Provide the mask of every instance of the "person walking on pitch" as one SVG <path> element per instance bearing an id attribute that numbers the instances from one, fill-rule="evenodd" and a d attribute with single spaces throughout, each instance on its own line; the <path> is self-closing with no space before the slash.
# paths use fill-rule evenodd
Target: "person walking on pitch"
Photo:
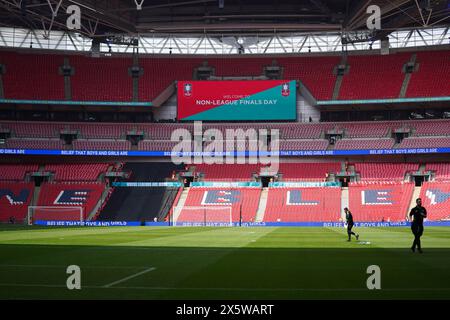
<path id="1" fill-rule="evenodd" d="M 414 253 L 417 246 L 419 253 L 422 253 L 420 236 L 422 236 L 424 229 L 423 224 L 423 220 L 427 217 L 427 213 L 426 209 L 422 205 L 422 201 L 419 197 L 416 201 L 416 207 L 412 208 L 409 214 L 409 219 L 414 218 L 412 219 L 411 228 L 412 232 L 414 235 L 414 240 L 411 249 Z"/>
<path id="2" fill-rule="evenodd" d="M 351 235 L 355 235 L 357 241 L 359 239 L 359 235 L 352 231 L 353 225 L 354 227 L 354 222 L 353 217 L 351 212 L 348 208 L 344 208 L 344 211 L 346 215 L 347 229 L 348 236 L 348 240 L 346 241 L 351 241 Z"/>

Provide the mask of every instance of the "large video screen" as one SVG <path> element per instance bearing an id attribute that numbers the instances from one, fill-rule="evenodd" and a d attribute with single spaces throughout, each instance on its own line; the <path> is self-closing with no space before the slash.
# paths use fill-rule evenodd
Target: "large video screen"
<path id="1" fill-rule="evenodd" d="M 186 121 L 200 120 L 205 121 L 264 120 L 296 120 L 296 81 L 278 80 L 250 80 L 246 81 L 178 81 L 178 119 Z"/>

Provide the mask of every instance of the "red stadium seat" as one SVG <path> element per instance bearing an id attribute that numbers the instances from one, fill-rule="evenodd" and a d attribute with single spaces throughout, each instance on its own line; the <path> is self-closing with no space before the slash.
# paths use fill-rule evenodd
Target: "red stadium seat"
<path id="1" fill-rule="evenodd" d="M 447 76 L 450 74 L 450 66 L 449 51 L 428 51 L 426 52 L 418 52 L 417 55 L 416 64 L 418 64 L 418 71 L 413 73 L 412 74 L 408 87 L 406 97 L 418 97 L 449 96 L 450 88 L 450 83 Z"/>
<path id="2" fill-rule="evenodd" d="M 13 181 L 23 181 L 25 178 L 26 173 L 34 172 L 38 171 L 38 165 L 34 164 L 25 165 L 5 164 L 0 164 L 0 180 Z"/>
<path id="3" fill-rule="evenodd" d="M 405 221 L 407 213 L 413 192 L 414 184 L 410 183 L 382 182 L 373 183 L 369 182 L 357 182 L 349 184 L 349 207 L 354 217 L 355 221 L 378 222 L 383 220 L 392 222 Z"/>
<path id="4" fill-rule="evenodd" d="M 421 197 L 423 206 L 427 209 L 427 220 L 431 221 L 435 221 L 450 218 L 450 185 L 449 181 L 445 182 L 424 182 L 424 183 L 421 189 L 420 197 Z"/>
<path id="5" fill-rule="evenodd" d="M 340 217 L 341 195 L 341 191 L 339 187 L 293 188 L 269 188 L 267 203 L 263 221 L 268 222 L 338 222 Z"/>
<path id="6" fill-rule="evenodd" d="M 418 164 L 414 163 L 354 163 L 355 171 L 360 174 L 360 178 L 364 181 L 369 180 L 394 181 L 403 181 L 407 172 L 417 171 L 419 169 Z"/>
<path id="7" fill-rule="evenodd" d="M 127 70 L 132 66 L 132 58 L 101 58 L 103 59 L 79 56 L 70 56 L 70 64 L 75 70 L 74 74 L 71 78 L 72 90 L 72 99 L 76 101 L 132 101 L 132 79 Z"/>
<path id="8" fill-rule="evenodd" d="M 335 149 L 340 150 L 366 149 L 390 149 L 393 147 L 395 142 L 394 139 L 342 139 L 337 141 L 335 145 Z"/>
<path id="9" fill-rule="evenodd" d="M 109 164 L 107 163 L 100 163 L 80 164 L 56 164 L 46 165 L 44 170 L 55 174 L 54 181 L 96 181 L 100 174 L 105 172 L 108 168 Z"/>
<path id="10" fill-rule="evenodd" d="M 64 100 L 64 77 L 58 74 L 59 67 L 63 65 L 64 57 L 62 54 L 34 54 L 0 51 L 0 64 L 6 65 L 6 72 L 3 76 L 3 81 L 5 98 L 10 99 L 54 100 Z"/>
<path id="11" fill-rule="evenodd" d="M 83 207 L 84 220 L 87 218 L 99 200 L 105 187 L 104 183 L 73 182 L 71 183 L 44 183 L 42 184 L 38 202 L 38 206 L 63 207 Z M 61 212 L 61 218 L 56 220 L 79 220 L 79 218 L 73 215 L 64 216 L 64 212 Z"/>
<path id="12" fill-rule="evenodd" d="M 15 218 L 16 223 L 24 223 L 28 211 L 28 207 L 30 204 L 33 196 L 34 188 L 34 183 L 16 182 L 0 182 L 0 222 L 8 222 L 11 217 Z"/>
<path id="13" fill-rule="evenodd" d="M 411 53 L 397 53 L 383 56 L 377 55 L 373 55 L 349 56 L 347 62 L 349 66 L 348 74 L 344 75 L 338 98 L 344 100 L 365 99 L 399 98 L 400 91 L 405 75 L 402 71 L 402 67 L 411 58 Z"/>

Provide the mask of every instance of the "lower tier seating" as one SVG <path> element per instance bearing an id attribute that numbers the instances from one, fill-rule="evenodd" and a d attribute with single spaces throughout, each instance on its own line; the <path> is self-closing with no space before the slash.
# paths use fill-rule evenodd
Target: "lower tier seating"
<path id="1" fill-rule="evenodd" d="M 260 188 L 212 188 L 194 187 L 189 190 L 186 201 L 176 221 L 177 223 L 188 222 L 194 223 L 213 222 L 225 223 L 230 222 L 230 216 L 229 209 L 220 210 L 208 209 L 213 208 L 222 208 L 231 207 L 231 220 L 234 222 L 239 222 L 241 218 L 243 222 L 250 222 L 254 221 L 259 202 L 261 190 Z M 201 207 L 196 209 L 187 207 Z"/>
<path id="2" fill-rule="evenodd" d="M 340 216 L 341 196 L 341 190 L 337 187 L 313 187 L 309 188 L 269 188 L 266 210 L 265 209 L 264 222 L 308 222 L 312 221 L 316 222 L 320 221 L 325 222 L 339 221 Z"/>
<path id="3" fill-rule="evenodd" d="M 379 222 L 383 220 L 392 222 L 399 221 L 405 221 L 409 205 L 411 200 L 414 187 L 412 183 L 383 182 L 377 183 L 359 182 L 349 184 L 349 208 L 353 215 L 355 222 L 360 221 L 366 221 Z"/>
<path id="4" fill-rule="evenodd" d="M 9 222 L 11 218 L 15 220 L 16 223 L 23 223 L 27 215 L 28 209 L 32 199 L 34 190 L 34 183 L 16 182 L 0 182 L 0 222 Z"/>
<path id="5" fill-rule="evenodd" d="M 422 187 L 420 195 L 422 199 L 423 205 L 427 210 L 427 220 L 435 220 L 450 219 L 450 182 L 425 182 Z"/>
<path id="6" fill-rule="evenodd" d="M 83 207 L 83 219 L 86 219 L 92 211 L 98 202 L 105 187 L 104 183 L 95 182 L 91 183 L 84 183 L 78 182 L 76 183 L 43 183 L 39 195 L 38 206 L 60 207 L 64 207 L 68 209 L 76 207 Z M 42 210 L 35 213 L 35 220 L 80 220 L 79 211 L 75 210 L 65 210 L 61 208 L 63 210 L 56 210 L 52 209 L 48 210 Z"/>

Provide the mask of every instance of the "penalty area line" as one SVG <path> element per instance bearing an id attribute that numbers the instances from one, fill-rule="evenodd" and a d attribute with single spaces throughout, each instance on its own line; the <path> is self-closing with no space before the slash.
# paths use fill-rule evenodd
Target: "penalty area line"
<path id="1" fill-rule="evenodd" d="M 126 281 L 144 274 L 155 270 L 156 269 L 155 267 L 151 267 L 142 271 L 129 276 L 118 280 L 103 286 L 103 288 L 108 288 L 115 285 Z"/>

